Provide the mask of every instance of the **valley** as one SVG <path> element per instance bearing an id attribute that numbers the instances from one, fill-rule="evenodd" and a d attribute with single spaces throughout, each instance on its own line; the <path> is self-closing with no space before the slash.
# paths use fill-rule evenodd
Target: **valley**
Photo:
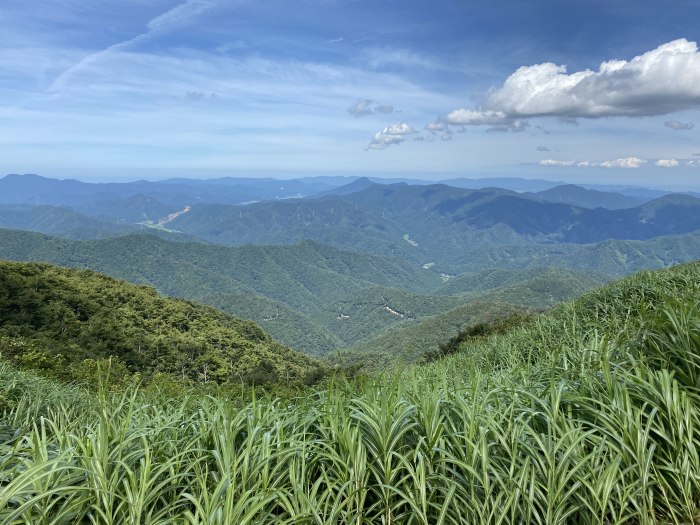
<path id="1" fill-rule="evenodd" d="M 471 321 L 443 322 L 486 300 L 510 312 L 513 307 L 545 309 L 634 271 L 664 267 L 695 259 L 700 251 L 700 200 L 691 195 L 638 196 L 572 186 L 553 186 L 540 192 L 519 192 L 491 187 L 473 189 L 442 184 L 383 184 L 363 178 L 343 185 L 344 180 L 291 181 L 286 187 L 311 191 L 310 197 L 264 200 L 274 186 L 271 181 L 184 181 L 97 185 L 32 177 L 9 176 L 0 180 L 4 202 L 28 201 L 31 185 L 36 185 L 33 201 L 52 202 L 48 204 L 0 204 L 0 258 L 19 261 L 35 261 L 96 270 L 137 284 L 147 284 L 168 295 L 202 302 L 234 315 L 255 321 L 283 344 L 316 357 L 340 352 L 365 356 L 392 347 L 390 354 L 419 356 L 454 335 Z M 101 206 L 99 215 L 87 205 L 97 198 L 115 201 L 126 199 L 159 216 L 156 229 L 123 219 L 115 220 L 116 214 L 143 217 Z M 158 198 L 179 206 L 184 202 L 212 200 L 166 212 Z M 256 191 L 260 202 L 243 205 L 228 202 L 249 197 Z M 398 341 L 415 349 L 409 352 L 394 348 Z M 610 208 L 590 205 L 597 200 Z"/>

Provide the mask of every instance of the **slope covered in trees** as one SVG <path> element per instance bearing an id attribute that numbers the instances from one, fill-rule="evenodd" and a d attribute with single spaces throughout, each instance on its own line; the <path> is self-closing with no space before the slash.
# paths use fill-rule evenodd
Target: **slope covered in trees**
<path id="1" fill-rule="evenodd" d="M 114 368 L 122 373 L 137 373 L 147 376 L 164 373 L 185 381 L 249 383 L 279 381 L 304 382 L 319 368 L 315 361 L 276 342 L 253 322 L 240 320 L 205 306 L 161 296 L 152 288 L 130 284 L 86 270 L 72 270 L 44 264 L 0 262 L 0 342 L 4 355 L 25 366 L 43 369 L 49 373 L 68 379 L 78 376 L 98 360 L 112 359 Z"/>
<path id="2" fill-rule="evenodd" d="M 0 257 L 17 260 L 44 261 L 81 268 L 89 268 L 137 283 L 148 284 L 169 295 L 201 301 L 237 316 L 254 320 L 285 344 L 313 355 L 321 355 L 341 347 L 352 346 L 376 336 L 390 327 L 409 324 L 425 317 L 436 315 L 475 300 L 489 300 L 477 296 L 488 282 L 491 290 L 521 284 L 539 275 L 544 282 L 538 287 L 522 288 L 523 294 L 510 294 L 519 305 L 546 306 L 571 298 L 606 279 L 599 276 L 594 278 L 567 270 L 527 270 L 510 273 L 504 270 L 450 279 L 446 282 L 435 272 L 408 261 L 340 250 L 308 241 L 288 246 L 254 246 L 234 247 L 170 242 L 147 235 L 140 235 L 86 242 L 78 242 L 25 232 L 0 230 Z M 510 302 L 502 292 L 498 301 Z"/>

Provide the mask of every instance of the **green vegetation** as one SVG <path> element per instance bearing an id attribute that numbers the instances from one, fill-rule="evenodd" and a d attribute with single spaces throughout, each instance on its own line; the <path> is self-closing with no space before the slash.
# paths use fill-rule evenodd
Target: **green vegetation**
<path id="1" fill-rule="evenodd" d="M 366 370 L 380 370 L 392 365 L 420 360 L 424 354 L 434 351 L 442 344 L 446 343 L 461 331 L 476 324 L 490 322 L 519 313 L 528 311 L 528 308 L 506 303 L 477 300 L 432 317 L 428 317 L 408 326 L 396 326 L 376 337 L 353 347 L 347 351 L 339 353 L 339 361 L 346 365 L 361 366 Z"/>
<path id="2" fill-rule="evenodd" d="M 505 333 L 462 338 L 457 353 L 398 375 L 331 385 L 295 400 L 258 397 L 240 406 L 204 396 L 172 400 L 130 387 L 120 394 L 101 389 L 96 397 L 74 387 L 59 386 L 0 363 L 0 477 L 0 520 L 3 524 L 52 523 L 98 523 L 249 524 L 254 523 L 363 524 L 502 524 L 534 523 L 547 524 L 696 523 L 700 516 L 700 300 L 700 263 L 638 274 L 541 315 Z"/>
<path id="3" fill-rule="evenodd" d="M 374 286 L 396 287 L 425 292 L 442 284 L 439 276 L 414 264 L 394 259 L 352 252 L 345 252 L 311 242 L 304 242 L 289 246 L 257 246 L 229 247 L 190 243 L 171 242 L 148 235 L 134 235 L 94 241 L 75 241 L 51 237 L 29 232 L 0 230 L 0 257 L 14 260 L 47 262 L 78 268 L 88 268 L 139 284 L 148 284 L 168 295 L 205 302 L 237 316 L 251 319 L 264 326 L 274 337 L 288 345 L 313 355 L 326 353 L 338 347 L 338 340 L 319 320 L 309 317 L 316 311 L 336 312 L 335 302 L 340 298 Z M 268 320 L 276 314 L 276 305 L 280 305 L 284 314 L 274 321 Z"/>
<path id="4" fill-rule="evenodd" d="M 252 322 L 234 318 L 208 307 L 160 296 L 151 288 L 133 285 L 86 270 L 71 270 L 43 264 L 0 262 L 0 348 L 13 362 L 65 379 L 85 379 L 95 372 L 96 361 L 111 359 L 113 372 L 123 379 L 135 373 L 148 377 L 163 373 L 183 381 L 229 383 L 305 382 L 318 372 L 318 364 L 305 355 L 294 352 L 273 340 Z"/>
<path id="5" fill-rule="evenodd" d="M 76 239 L 92 239 L 127 234 L 137 230 L 136 226 L 119 223 L 115 220 L 100 219 L 80 214 L 68 208 L 44 205 L 0 205 L 0 228 L 19 229 L 34 231 Z"/>
<path id="6" fill-rule="evenodd" d="M 309 355 L 322 356 L 343 345 L 336 335 L 326 329 L 310 317 L 280 302 L 255 294 L 225 294 L 221 293 L 203 297 L 202 302 L 244 319 L 252 319 L 274 337 L 294 349 L 298 349 Z"/>
<path id="7" fill-rule="evenodd" d="M 649 241 L 611 241 L 593 245 L 542 245 L 528 244 L 472 251 L 463 264 L 469 271 L 443 282 L 435 268 L 425 269 L 412 261 L 339 250 L 307 240 L 294 245 L 227 247 L 188 242 L 178 243 L 143 234 L 90 241 L 73 241 L 28 232 L 0 230 L 0 257 L 17 260 L 42 261 L 79 268 L 89 268 L 127 281 L 154 286 L 159 292 L 215 306 L 235 316 L 255 321 L 277 340 L 294 349 L 318 357 L 342 348 L 368 347 L 368 341 L 375 341 L 372 353 L 406 353 L 416 356 L 436 348 L 468 323 L 480 321 L 469 315 L 462 320 L 447 312 L 477 301 L 512 304 L 533 308 L 547 308 L 576 297 L 612 278 L 645 268 L 660 268 L 696 257 L 700 250 L 700 235 L 662 237 Z M 430 317 L 444 315 L 452 318 L 448 323 L 428 321 Z M 449 333 L 441 331 L 444 324 L 450 325 Z"/>

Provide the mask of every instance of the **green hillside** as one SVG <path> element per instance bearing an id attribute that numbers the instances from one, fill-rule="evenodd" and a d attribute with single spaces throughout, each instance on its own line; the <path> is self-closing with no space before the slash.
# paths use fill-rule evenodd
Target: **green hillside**
<path id="1" fill-rule="evenodd" d="M 430 352 L 434 352 L 441 344 L 445 344 L 462 330 L 479 323 L 487 323 L 517 314 L 524 314 L 537 309 L 547 309 L 577 297 L 601 285 L 602 281 L 566 270 L 554 269 L 537 269 L 532 271 L 511 272 L 497 271 L 485 272 L 466 278 L 459 283 L 460 288 L 467 284 L 469 279 L 479 279 L 471 285 L 476 291 L 446 298 L 460 305 L 449 309 L 445 308 L 434 315 L 423 316 L 413 323 L 398 324 L 370 339 L 354 345 L 349 352 L 354 363 L 376 369 L 373 363 L 375 354 L 385 356 L 382 366 L 390 362 L 415 361 Z"/>
<path id="2" fill-rule="evenodd" d="M 230 247 L 197 243 L 176 243 L 145 235 L 133 235 L 87 242 L 79 242 L 16 231 L 0 230 L 0 257 L 17 260 L 39 260 L 74 267 L 89 268 L 137 283 L 151 284 L 166 294 L 191 297 L 222 292 L 254 292 L 302 310 L 311 310 L 320 303 L 337 298 L 339 292 L 348 293 L 373 285 L 404 288 L 416 291 L 428 291 L 442 284 L 439 275 L 414 264 L 395 259 L 339 250 L 308 241 L 286 246 L 252 246 Z"/>
<path id="3" fill-rule="evenodd" d="M 569 291 L 578 287 L 581 293 L 602 283 L 608 282 L 612 279 L 606 275 L 589 272 L 584 269 L 576 270 L 570 270 L 566 268 L 548 267 L 533 267 L 535 268 L 519 269 L 492 268 L 476 272 L 462 274 L 450 279 L 441 286 L 437 293 L 444 295 L 454 295 L 487 292 L 501 288 L 507 288 L 519 285 L 527 281 L 540 282 L 544 284 L 549 283 L 551 290 L 563 289 L 566 296 L 561 298 L 558 302 L 576 297 Z"/>
<path id="4" fill-rule="evenodd" d="M 320 323 L 308 316 L 281 303 L 256 294 L 226 294 L 222 293 L 203 297 L 202 302 L 244 319 L 252 319 L 276 339 L 291 347 L 311 355 L 322 356 L 344 345 L 332 331 L 324 328 Z"/>
<path id="5" fill-rule="evenodd" d="M 121 224 L 116 221 L 94 218 L 76 212 L 68 208 L 45 205 L 0 205 L 0 228 L 11 229 L 19 229 L 57 235 L 75 239 L 88 239 L 101 238 L 132 233 L 139 228 L 133 224 Z"/>
<path id="6" fill-rule="evenodd" d="M 418 361 L 428 352 L 433 351 L 463 330 L 475 324 L 492 322 L 498 319 L 506 318 L 515 314 L 528 312 L 527 308 L 507 303 L 483 300 L 476 300 L 436 315 L 427 317 L 407 326 L 403 325 L 393 327 L 376 337 L 361 343 L 340 354 L 340 361 L 361 366 L 363 370 L 380 370 L 401 363 Z M 381 355 L 381 360 L 376 358 Z"/>
<path id="7" fill-rule="evenodd" d="M 541 274 L 547 281 L 537 291 L 529 290 L 516 303 L 535 306 L 549 305 L 574 296 L 569 290 L 573 282 L 578 293 L 596 285 L 597 281 L 569 272 L 552 270 L 545 275 L 539 270 L 516 272 L 499 271 L 490 275 L 464 276 L 444 282 L 438 274 L 413 263 L 355 252 L 342 251 L 307 241 L 296 245 L 227 247 L 192 243 L 174 243 L 144 235 L 85 242 L 77 242 L 24 232 L 0 230 L 0 257 L 19 260 L 37 260 L 81 268 L 89 268 L 133 282 L 155 286 L 161 293 L 204 302 L 237 316 L 254 320 L 286 345 L 313 355 L 321 355 L 341 347 L 352 346 L 378 335 L 389 327 L 410 324 L 419 319 L 441 313 L 480 298 L 473 295 L 447 296 L 453 293 L 462 294 L 470 289 L 482 291 L 487 281 L 494 288 L 511 285 Z M 511 303 L 505 295 L 496 300 Z"/>
<path id="8" fill-rule="evenodd" d="M 45 370 L 49 373 L 68 379 L 79 377 L 88 363 L 111 358 L 116 369 L 122 364 L 128 372 L 151 376 L 162 372 L 183 380 L 199 382 L 236 382 L 303 381 L 317 370 L 317 364 L 305 355 L 294 352 L 273 340 L 254 323 L 231 317 L 208 307 L 161 296 L 152 288 L 133 285 L 86 270 L 72 270 L 44 264 L 0 262 L 0 343 L 4 354 L 16 363 Z"/>
<path id="9" fill-rule="evenodd" d="M 178 400 L 128 388 L 125 393 L 88 395 L 83 390 L 47 382 L 0 363 L 0 473 L 0 520 L 4 523 L 156 522 L 187 523 L 382 523 L 507 524 L 530 523 L 643 524 L 696 523 L 700 515 L 700 461 L 696 450 L 700 437 L 700 263 L 638 274 L 524 322 L 503 334 L 465 336 L 458 353 L 424 366 L 409 368 L 401 373 L 347 384 L 337 382 L 292 400 L 258 396 L 242 406 L 205 396 Z"/>
<path id="10" fill-rule="evenodd" d="M 137 235 L 83 242 L 44 236 L 29 232 L 0 230 L 0 257 L 16 260 L 41 261 L 80 268 L 88 268 L 139 284 L 148 284 L 169 295 L 204 302 L 237 316 L 252 319 L 284 344 L 313 355 L 322 355 L 341 347 L 353 346 L 376 337 L 391 327 L 407 327 L 427 317 L 439 314 L 475 300 L 495 301 L 533 307 L 548 307 L 573 297 L 609 279 L 606 275 L 619 276 L 643 268 L 657 268 L 696 257 L 700 250 L 700 235 L 663 237 L 649 241 L 610 241 L 596 245 L 521 245 L 472 251 L 464 266 L 471 272 L 453 277 L 443 283 L 438 273 L 408 261 L 338 250 L 308 241 L 294 245 L 233 247 L 171 242 L 148 235 Z"/>

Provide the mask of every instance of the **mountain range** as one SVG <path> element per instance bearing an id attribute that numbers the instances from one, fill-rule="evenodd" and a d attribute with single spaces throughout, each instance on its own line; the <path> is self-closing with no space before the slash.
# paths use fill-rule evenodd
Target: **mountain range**
<path id="1" fill-rule="evenodd" d="M 700 200 L 689 194 L 660 194 L 633 189 L 616 192 L 536 181 L 529 186 L 514 179 L 505 181 L 522 191 L 493 187 L 472 188 L 441 184 L 382 183 L 366 178 L 314 178 L 293 181 L 220 179 L 205 181 L 178 179 L 155 182 L 97 184 L 54 180 L 36 176 L 8 176 L 0 180 L 0 229 L 0 258 L 22 261 L 40 261 L 102 272 L 138 284 L 148 284 L 167 295 L 203 302 L 234 315 L 255 321 L 283 344 L 318 357 L 342 349 L 369 359 L 381 355 L 415 359 L 477 320 L 479 310 L 489 319 L 524 309 L 548 308 L 620 276 L 646 268 L 660 268 L 700 257 Z M 464 179 L 453 184 L 478 186 L 492 180 L 471 181 Z M 252 195 L 262 202 L 239 203 Z"/>

